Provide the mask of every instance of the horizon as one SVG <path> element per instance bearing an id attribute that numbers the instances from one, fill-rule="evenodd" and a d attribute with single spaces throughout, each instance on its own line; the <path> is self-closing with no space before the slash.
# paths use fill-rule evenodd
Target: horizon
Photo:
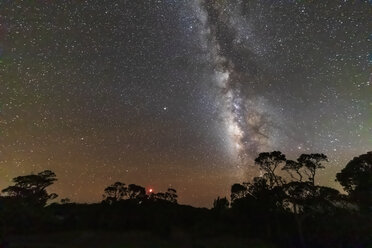
<path id="1" fill-rule="evenodd" d="M 72 198 L 67 195 L 60 195 L 57 191 L 53 190 L 59 188 L 54 186 L 58 185 L 58 175 L 56 175 L 57 181 L 50 187 L 49 191 L 56 192 L 58 197 L 50 201 L 48 204 L 59 203 L 64 199 L 69 199 L 70 203 L 83 204 L 100 204 L 104 199 L 104 189 L 110 185 L 114 183 L 119 182 L 123 183 L 127 185 L 131 184 L 135 184 L 145 188 L 146 194 L 148 196 L 161 192 L 165 192 L 167 188 L 171 187 L 176 189 L 178 193 L 178 204 L 198 208 L 204 208 L 211 209 L 213 206 L 213 201 L 219 198 L 225 197 L 230 200 L 231 186 L 235 183 L 251 183 L 251 180 L 241 181 L 236 181 L 227 186 L 226 194 L 216 192 L 216 194 L 212 200 L 204 205 L 194 205 L 184 201 L 182 194 L 177 188 L 169 184 L 166 188 L 156 188 L 151 185 L 142 185 L 135 182 L 124 182 L 119 180 L 108 183 L 101 191 L 92 192 L 100 196 L 100 199 L 94 200 L 90 200 L 84 201 L 77 199 Z M 322 184 L 318 178 L 315 178 L 315 185 L 330 187 L 335 189 L 339 191 L 343 194 L 347 194 L 339 182 L 336 181 L 336 173 L 340 172 L 344 167 L 340 166 L 340 171 L 335 172 L 335 177 L 330 179 L 337 183 L 335 184 L 332 182 L 333 185 Z M 291 178 L 286 175 L 283 180 L 287 180 L 291 181 Z M 39 172 L 31 172 L 30 176 L 31 175 L 37 175 Z M 328 161 L 323 164 L 327 169 Z M 350 159 L 350 161 L 358 156 L 357 155 Z M 17 175 L 20 176 L 28 176 L 26 175 Z M 11 181 L 8 183 L 13 184 L 13 182 Z M 319 177 L 323 176 L 320 174 Z M 286 159 L 291 159 L 290 157 Z M 259 165 L 254 165 L 257 167 Z"/>

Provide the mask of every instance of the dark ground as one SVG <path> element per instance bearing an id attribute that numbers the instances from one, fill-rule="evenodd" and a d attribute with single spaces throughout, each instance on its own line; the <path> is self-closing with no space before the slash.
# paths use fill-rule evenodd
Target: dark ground
<path id="1" fill-rule="evenodd" d="M 206 247 L 217 248 L 232 247 L 241 248 L 245 247 L 260 248 L 271 248 L 276 247 L 265 243 L 247 239 L 223 236 L 212 238 L 202 238 L 194 239 L 182 232 L 174 231 L 170 238 L 163 238 L 149 233 L 141 232 L 116 232 L 94 231 L 81 231 L 77 232 L 64 232 L 45 235 L 15 236 L 10 238 L 10 248 L 95 248 L 148 248 L 186 248 L 190 247 L 197 248 L 202 248 Z"/>

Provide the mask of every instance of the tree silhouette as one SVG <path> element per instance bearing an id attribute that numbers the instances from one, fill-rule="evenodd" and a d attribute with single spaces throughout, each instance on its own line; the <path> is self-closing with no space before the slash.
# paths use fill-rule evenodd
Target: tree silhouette
<path id="1" fill-rule="evenodd" d="M 148 197 L 146 194 L 146 191 L 144 187 L 134 184 L 129 184 L 128 186 L 121 182 L 115 182 L 115 183 L 105 188 L 103 196 L 103 201 L 111 204 L 117 202 L 124 200 L 131 200 L 135 201 L 140 202 Z"/>
<path id="2" fill-rule="evenodd" d="M 318 169 L 324 168 L 322 162 L 328 161 L 326 155 L 317 153 L 311 154 L 301 154 L 296 161 L 292 160 L 287 160 L 285 155 L 279 151 L 260 153 L 255 160 L 255 164 L 259 166 L 264 173 L 262 177 L 255 177 L 251 183 L 234 184 L 231 189 L 231 195 L 232 207 L 240 210 L 238 211 L 253 211 L 261 217 L 258 217 L 268 223 L 271 218 L 277 219 L 284 212 L 289 212 L 294 216 L 299 236 L 300 246 L 305 247 L 305 240 L 303 228 L 303 223 L 306 219 L 315 214 L 333 211 L 336 205 L 340 203 L 340 195 L 338 191 L 327 187 L 315 186 L 315 179 Z M 289 177 L 284 179 L 278 175 L 280 169 L 288 173 Z M 267 235 L 270 236 L 272 226 L 266 222 Z"/>
<path id="3" fill-rule="evenodd" d="M 268 152 L 260 153 L 258 157 L 255 160 L 255 164 L 259 166 L 261 170 L 265 171 L 264 177 L 268 179 L 269 185 L 271 189 L 275 186 L 281 186 L 284 182 L 280 176 L 276 174 L 276 170 L 279 166 L 284 164 L 286 160 L 286 158 L 284 154 L 283 154 L 279 151 L 274 151 L 272 152 Z"/>
<path id="4" fill-rule="evenodd" d="M 128 189 L 124 183 L 119 182 L 115 182 L 115 183 L 105 188 L 103 197 L 105 202 L 112 203 L 117 202 L 126 198 L 129 194 Z"/>
<path id="5" fill-rule="evenodd" d="M 299 158 L 297 160 L 300 165 L 303 165 L 301 166 L 307 170 L 304 170 L 305 174 L 307 175 L 310 182 L 314 185 L 315 183 L 315 176 L 318 169 L 326 168 L 322 165 L 322 162 L 328 162 L 328 160 L 327 156 L 321 153 L 315 153 L 313 154 L 301 154 Z"/>
<path id="6" fill-rule="evenodd" d="M 314 154 L 301 154 L 297 161 L 289 160 L 285 160 L 285 166 L 281 169 L 287 172 L 290 176 L 292 180 L 299 182 L 305 182 L 306 180 L 310 182 L 314 185 L 315 183 L 315 176 L 318 169 L 324 168 L 322 162 L 328 161 L 327 156 L 323 154 L 316 153 Z"/>
<path id="7" fill-rule="evenodd" d="M 336 180 L 343 186 L 344 190 L 348 192 L 352 200 L 353 200 L 360 206 L 362 210 L 367 210 L 371 208 L 372 204 L 372 151 L 367 153 L 353 158 L 340 173 L 337 173 Z"/>
<path id="8" fill-rule="evenodd" d="M 165 201 L 173 203 L 177 203 L 177 199 L 178 197 L 177 192 L 176 190 L 172 188 L 168 188 L 167 192 L 163 193 L 164 192 L 153 193 L 149 196 L 150 200 L 156 201 L 161 200 L 161 201 Z"/>
<path id="9" fill-rule="evenodd" d="M 54 172 L 49 171 L 13 178 L 14 185 L 3 190 L 4 196 L 0 196 L 0 235 L 5 231 L 15 236 L 26 234 L 30 229 L 34 233 L 41 236 L 52 231 L 63 232 L 73 230 L 84 233 L 88 227 L 92 231 L 105 229 L 115 232 L 135 231 L 158 234 L 165 238 L 172 237 L 172 230 L 192 236 L 225 235 L 232 238 L 263 241 L 262 245 L 273 244 L 279 247 L 370 247 L 371 216 L 368 210 L 371 205 L 371 183 L 372 151 L 351 160 L 343 170 L 337 174 L 337 179 L 350 195 L 342 195 L 335 189 L 313 184 L 319 169 L 324 168 L 322 163 L 328 159 L 324 154 L 302 154 L 295 160 L 287 160 L 281 152 L 261 153 L 255 161 L 264 174 L 248 182 L 233 184 L 231 188 L 231 203 L 226 197 L 214 199 L 212 210 L 177 204 L 177 191 L 171 187 L 164 192 L 158 192 L 147 195 L 144 187 L 134 184 L 127 185 L 121 182 L 116 182 L 104 189 L 104 202 L 88 204 L 70 203 L 68 199 L 62 199 L 61 204 L 55 203 L 45 206 L 47 201 L 55 196 L 45 190 L 56 180 Z M 357 203 L 362 211 L 355 211 Z M 238 247 L 250 247 L 253 243 Z M 229 247 L 234 247 L 235 243 L 231 242 Z M 354 200 L 354 204 L 350 204 L 350 199 Z"/>
<path id="10" fill-rule="evenodd" d="M 129 184 L 127 190 L 128 188 L 128 195 L 129 199 L 134 200 L 142 200 L 147 198 L 146 191 L 144 187 L 134 184 Z"/>
<path id="11" fill-rule="evenodd" d="M 178 197 L 177 192 L 176 190 L 172 188 L 168 188 L 166 194 L 165 192 L 165 197 L 166 201 L 172 202 L 173 203 L 177 203 L 177 199 Z"/>
<path id="12" fill-rule="evenodd" d="M 247 187 L 241 184 L 236 184 L 238 183 L 234 184 L 233 184 L 231 188 L 231 201 L 233 202 L 238 199 L 245 197 L 247 193 Z"/>
<path id="13" fill-rule="evenodd" d="M 293 214 L 295 219 L 300 240 L 302 247 L 305 247 L 305 241 L 303 228 L 303 224 L 306 219 L 310 217 L 316 217 L 317 214 L 331 213 L 339 206 L 342 201 L 342 198 L 340 194 L 337 190 L 328 187 L 318 186 L 314 185 L 312 181 L 304 182 L 294 181 L 283 185 L 283 191 L 286 195 L 284 199 L 285 204 L 284 205 L 288 207 Z"/>
<path id="14" fill-rule="evenodd" d="M 33 174 L 24 176 L 19 176 L 11 180 L 16 184 L 6 188 L 2 191 L 7 197 L 12 198 L 17 200 L 21 200 L 26 203 L 39 206 L 45 206 L 48 200 L 55 199 L 58 195 L 54 193 L 48 194 L 46 188 L 51 185 L 57 180 L 55 173 L 49 170 L 45 170 L 37 174 Z"/>
<path id="15" fill-rule="evenodd" d="M 286 200 L 289 202 L 292 209 L 295 214 L 299 214 L 319 212 L 323 212 L 331 210 L 342 200 L 340 193 L 336 190 L 328 187 L 320 186 L 315 186 L 310 182 L 291 182 L 283 186 L 283 189 L 286 194 Z"/>
<path id="16" fill-rule="evenodd" d="M 213 209 L 214 209 L 219 212 L 224 210 L 228 208 L 229 206 L 229 202 L 227 198 L 226 197 L 220 198 L 219 196 L 218 198 L 214 200 L 213 205 Z"/>
<path id="17" fill-rule="evenodd" d="M 301 171 L 302 167 L 303 168 L 302 164 L 296 161 L 290 160 L 286 160 L 285 166 L 281 169 L 284 170 L 289 174 L 292 179 L 293 180 L 301 182 L 303 181 L 303 177 L 304 177 Z"/>
<path id="18" fill-rule="evenodd" d="M 155 201 L 161 200 L 165 201 L 166 198 L 165 193 L 161 192 L 156 192 L 158 193 L 151 193 L 149 197 L 150 200 Z"/>

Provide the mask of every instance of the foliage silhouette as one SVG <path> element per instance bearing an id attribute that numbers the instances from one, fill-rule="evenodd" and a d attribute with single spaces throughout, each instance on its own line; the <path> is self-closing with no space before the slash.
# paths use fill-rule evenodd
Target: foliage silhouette
<path id="1" fill-rule="evenodd" d="M 218 197 L 218 198 L 214 200 L 213 205 L 213 209 L 218 211 L 222 211 L 228 209 L 229 205 L 230 205 L 228 199 L 225 197 L 222 198 Z"/>
<path id="2" fill-rule="evenodd" d="M 190 247 L 260 247 L 251 243 L 256 240 L 262 243 L 262 247 L 359 247 L 367 248 L 371 243 L 372 218 L 368 211 L 371 182 L 371 152 L 355 158 L 337 175 L 337 179 L 349 194 L 342 194 L 335 189 L 315 184 L 315 180 L 319 169 L 323 168 L 327 158 L 324 154 L 302 154 L 295 160 L 288 160 L 284 154 L 278 151 L 266 153 L 261 153 L 255 161 L 261 171 L 262 176 L 253 178 L 250 182 L 236 183 L 231 186 L 231 205 L 226 197 L 219 197 L 213 201 L 213 209 L 197 208 L 178 204 L 177 190 L 169 187 L 167 191 L 146 194 L 145 188 L 139 185 L 116 182 L 104 189 L 103 199 L 101 203 L 82 204 L 72 203 L 66 198 L 48 205 L 47 201 L 54 198 L 55 194 L 48 194 L 46 189 L 56 181 L 56 175 L 50 171 L 45 171 L 35 175 L 17 177 L 12 181 L 16 184 L 3 190 L 4 195 L 0 197 L 0 234 L 14 235 L 35 234 L 64 233 L 72 230 L 74 234 L 88 230 L 118 233 L 150 233 L 165 240 L 194 242 L 183 246 Z M 215 239 L 226 236 L 227 239 L 215 246 L 209 245 L 200 245 L 202 240 L 208 238 Z M 249 241 L 238 245 L 234 242 L 243 238 Z M 355 202 L 360 208 L 355 209 Z M 110 247 L 108 243 L 102 247 Z"/>
<path id="3" fill-rule="evenodd" d="M 57 180 L 55 173 L 49 170 L 46 170 L 37 174 L 33 174 L 24 176 L 18 176 L 12 180 L 15 184 L 14 186 L 10 186 L 1 191 L 10 198 L 17 200 L 20 200 L 26 203 L 33 205 L 41 206 L 45 206 L 48 200 L 55 199 L 58 195 L 54 193 L 48 194 L 46 188 L 51 185 Z"/>
<path id="4" fill-rule="evenodd" d="M 127 189 L 128 191 L 128 195 L 129 199 L 134 200 L 140 201 L 146 199 L 147 197 L 145 188 L 141 186 L 134 184 L 130 184 Z"/>
<path id="5" fill-rule="evenodd" d="M 285 155 L 278 151 L 261 153 L 256 159 L 255 162 L 259 167 L 262 172 L 263 176 L 254 178 L 251 183 L 234 184 L 231 189 L 231 194 L 232 208 L 237 210 L 241 216 L 243 211 L 251 211 L 260 216 L 262 221 L 268 224 L 266 228 L 267 237 L 270 237 L 275 224 L 264 218 L 270 216 L 271 220 L 280 218 L 284 215 L 292 216 L 298 235 L 298 246 L 305 247 L 309 240 L 304 229 L 304 224 L 313 221 L 321 215 L 331 215 L 338 212 L 345 212 L 349 207 L 346 196 L 341 195 L 337 190 L 327 187 L 315 185 L 315 177 L 318 170 L 324 168 L 323 162 L 327 162 L 328 160 L 326 155 L 320 153 L 308 154 L 301 154 L 296 161 L 286 159 Z M 283 178 L 279 173 L 278 167 L 282 171 L 287 172 L 288 176 Z"/>
<path id="6" fill-rule="evenodd" d="M 231 193 L 230 197 L 232 202 L 233 202 L 237 199 L 239 199 L 245 197 L 247 193 L 247 187 L 244 185 L 236 183 L 237 184 L 233 184 L 231 188 Z"/>
<path id="7" fill-rule="evenodd" d="M 354 158 L 336 175 L 336 179 L 343 187 L 345 191 L 349 193 L 351 200 L 355 201 L 363 211 L 372 211 L 372 151 Z"/>
<path id="8" fill-rule="evenodd" d="M 314 154 L 302 154 L 297 160 L 300 165 L 304 168 L 305 168 L 304 172 L 308 177 L 309 180 L 314 186 L 315 182 L 315 176 L 318 169 L 322 169 L 325 168 L 322 164 L 322 162 L 328 162 L 328 160 L 327 156 L 323 154 L 316 153 Z"/>
<path id="9" fill-rule="evenodd" d="M 149 199 L 155 201 L 165 201 L 176 204 L 177 202 L 178 195 L 176 190 L 172 188 L 168 188 L 167 192 L 163 193 L 164 192 L 152 193 L 150 194 Z"/>
<path id="10" fill-rule="evenodd" d="M 270 188 L 272 188 L 276 186 L 281 186 L 284 182 L 283 180 L 276 172 L 279 166 L 283 165 L 285 163 L 286 159 L 285 155 L 283 154 L 279 151 L 275 151 L 271 152 L 268 152 L 260 153 L 258 157 L 255 160 L 255 164 L 259 166 L 260 168 L 264 173 L 264 177 L 268 179 L 268 181 Z"/>
<path id="11" fill-rule="evenodd" d="M 120 182 L 115 182 L 115 183 L 105 188 L 103 196 L 105 202 L 110 203 L 110 204 L 124 199 L 129 197 L 129 191 L 125 184 Z"/>

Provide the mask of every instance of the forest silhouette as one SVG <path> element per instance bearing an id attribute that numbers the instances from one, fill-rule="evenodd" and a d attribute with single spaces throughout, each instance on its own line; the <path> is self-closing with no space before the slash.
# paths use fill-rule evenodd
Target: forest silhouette
<path id="1" fill-rule="evenodd" d="M 15 177 L 12 185 L 2 190 L 0 201 L 0 247 L 301 247 L 372 247 L 372 151 L 352 159 L 336 176 L 335 180 L 340 183 L 346 193 L 341 193 L 336 189 L 315 184 L 316 177 L 329 159 L 323 154 L 301 154 L 297 160 L 290 160 L 280 151 L 260 153 L 254 164 L 260 169 L 262 176 L 255 178 L 250 182 L 232 184 L 230 199 L 223 197 L 215 199 L 211 209 L 199 208 L 177 204 L 177 189 L 169 188 L 166 192 L 150 193 L 142 186 L 120 182 L 116 182 L 103 189 L 103 199 L 101 203 L 85 204 L 73 203 L 67 197 L 56 203 L 57 194 L 46 191 L 57 179 L 56 173 L 48 170 L 35 174 Z M 146 233 L 145 238 L 140 236 L 133 238 L 126 236 L 115 237 L 115 241 L 111 238 L 89 237 L 91 244 L 86 246 L 82 242 L 69 246 L 67 240 L 88 231 L 92 233 Z M 50 236 L 49 246 L 38 245 L 38 238 L 25 239 L 25 237 L 45 237 Z M 57 242 L 59 233 L 66 239 L 60 246 L 53 246 L 53 242 Z M 147 239 L 137 243 L 135 239 Z"/>

